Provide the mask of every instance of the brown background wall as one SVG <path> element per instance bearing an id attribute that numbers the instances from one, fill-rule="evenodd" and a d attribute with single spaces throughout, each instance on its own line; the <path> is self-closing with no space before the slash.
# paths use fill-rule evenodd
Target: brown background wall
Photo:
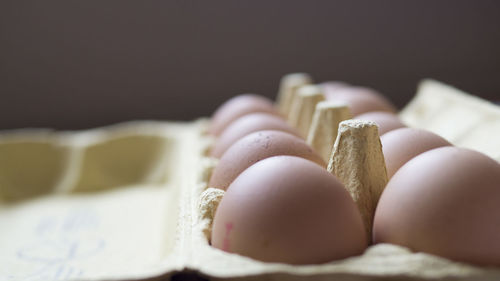
<path id="1" fill-rule="evenodd" d="M 233 95 L 245 92 L 255 92 L 274 98 L 282 74 L 298 71 L 309 72 L 319 81 L 336 79 L 374 87 L 389 96 L 397 105 L 402 106 L 414 95 L 417 81 L 428 76 L 439 79 L 490 100 L 500 100 L 500 1 L 230 1 L 14 1 L 0 1 L 0 129 L 24 127 L 53 127 L 63 129 L 87 128 L 133 119 L 190 119 L 211 114 L 218 104 Z"/>

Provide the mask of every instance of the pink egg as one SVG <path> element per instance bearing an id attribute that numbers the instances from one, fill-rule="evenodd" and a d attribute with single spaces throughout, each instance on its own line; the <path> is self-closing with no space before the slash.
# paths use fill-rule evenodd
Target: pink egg
<path id="1" fill-rule="evenodd" d="M 374 218 L 373 238 L 375 243 L 390 243 L 407 247 L 417 252 L 425 252 L 458 261 L 486 265 L 500 266 L 500 245 L 499 241 L 500 225 L 500 163 L 476 151 L 461 148 L 446 146 L 427 151 L 413 158 L 397 171 L 388 183 L 379 201 Z"/>
<path id="2" fill-rule="evenodd" d="M 375 122 L 379 127 L 378 131 L 380 136 L 390 131 L 400 128 L 407 127 L 399 118 L 396 114 L 390 112 L 380 111 L 371 111 L 354 117 L 353 119 L 356 119 Z"/>
<path id="3" fill-rule="evenodd" d="M 275 130 L 287 132 L 297 136 L 300 134 L 283 119 L 279 117 L 264 113 L 251 113 L 253 114 L 248 114 L 232 122 L 223 132 L 219 137 L 211 151 L 211 156 L 218 158 L 222 156 L 222 155 L 230 146 L 241 138 L 253 132 L 265 130 Z"/>
<path id="4" fill-rule="evenodd" d="M 250 134 L 242 138 L 236 142 L 223 154 L 213 172 L 208 186 L 219 188 L 225 190 L 240 173 L 253 164 L 263 159 L 279 155 L 291 155 L 301 157 L 312 161 L 324 167 L 327 166 L 322 159 L 303 139 L 285 132 L 277 131 L 260 131 Z"/>
<path id="5" fill-rule="evenodd" d="M 449 142 L 443 138 L 429 131 L 412 128 L 401 128 L 389 132 L 385 134 L 380 138 L 386 165 L 387 174 L 390 179 L 397 170 L 412 158 L 426 151 L 443 146 L 452 146 Z"/>
<path id="6" fill-rule="evenodd" d="M 215 215 L 212 234 L 212 245 L 227 252 L 235 253 L 266 262 L 278 262 L 294 264 L 317 264 L 345 258 L 361 254 L 367 246 L 366 234 L 360 214 L 350 195 L 338 179 L 317 164 L 302 158 L 291 156 L 275 156 L 259 161 L 240 174 L 229 187 L 219 205 Z"/>
<path id="7" fill-rule="evenodd" d="M 372 89 L 364 87 L 343 87 L 331 92 L 325 92 L 325 96 L 327 100 L 335 101 L 341 103 L 345 103 L 350 109 L 352 115 L 356 116 L 366 112 L 375 111 L 379 111 L 396 112 L 396 108 L 388 99 L 378 92 Z"/>
<path id="8" fill-rule="evenodd" d="M 327 95 L 331 95 L 337 91 L 341 89 L 346 87 L 350 87 L 350 85 L 344 82 L 338 81 L 328 81 L 320 84 L 321 89 L 322 89 L 326 96 Z"/>
<path id="9" fill-rule="evenodd" d="M 228 100 L 219 107 L 212 116 L 208 130 L 211 135 L 219 136 L 228 125 L 237 119 L 247 114 L 258 112 L 261 112 L 270 114 L 279 115 L 276 109 L 275 109 L 271 100 L 265 97 L 254 94 L 242 94 Z"/>

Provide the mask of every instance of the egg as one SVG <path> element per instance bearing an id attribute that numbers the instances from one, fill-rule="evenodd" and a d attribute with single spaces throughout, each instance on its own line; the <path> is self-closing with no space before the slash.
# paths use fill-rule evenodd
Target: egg
<path id="1" fill-rule="evenodd" d="M 325 96 L 326 100 L 330 100 L 335 101 L 341 103 L 345 103 L 350 109 L 352 115 L 356 116 L 366 112 L 375 111 L 379 111 L 396 112 L 396 107 L 386 98 L 378 92 L 372 89 L 364 87 L 344 87 L 338 88 L 333 91 L 325 91 Z"/>
<path id="2" fill-rule="evenodd" d="M 208 130 L 209 133 L 216 136 L 220 135 L 225 128 L 232 122 L 240 117 L 250 113 L 261 112 L 278 115 L 277 109 L 275 109 L 271 100 L 262 96 L 254 94 L 244 94 L 233 97 L 224 103 L 216 110 L 211 119 Z"/>
<path id="3" fill-rule="evenodd" d="M 401 128 L 386 133 L 380 137 L 383 150 L 388 178 L 392 177 L 396 171 L 408 161 L 419 154 L 438 147 L 447 146 L 451 145 L 447 140 L 431 132 L 425 130 L 412 128 Z"/>
<path id="4" fill-rule="evenodd" d="M 390 112 L 378 111 L 371 111 L 354 117 L 353 119 L 356 119 L 375 122 L 378 126 L 379 135 L 382 135 L 390 131 L 400 128 L 407 127 L 399 118 L 396 114 Z"/>
<path id="5" fill-rule="evenodd" d="M 228 126 L 216 141 L 211 151 L 211 156 L 218 158 L 234 143 L 241 138 L 253 132 L 264 130 L 275 130 L 287 132 L 297 136 L 300 134 L 283 119 L 279 117 L 264 113 L 251 113 L 253 114 L 248 114 L 236 120 Z"/>
<path id="6" fill-rule="evenodd" d="M 274 156 L 260 161 L 251 166 L 239 175 L 228 188 L 216 211 L 212 232 L 212 245 L 224 251 L 242 255 L 266 262 L 277 262 L 293 264 L 317 264 L 361 254 L 367 246 L 366 236 L 360 214 L 349 194 L 337 178 L 315 163 L 305 159 L 293 156 Z"/>
<path id="7" fill-rule="evenodd" d="M 291 155 L 301 157 L 312 161 L 323 167 L 327 166 L 320 156 L 302 139 L 285 132 L 272 131 L 260 131 L 247 135 L 236 142 L 223 154 L 213 172 L 208 186 L 225 190 L 236 177 L 247 168 L 258 161 L 272 156 L 283 155 Z"/>
<path id="8" fill-rule="evenodd" d="M 462 148 L 452 147 L 441 147 L 423 153 L 406 163 L 393 177 L 388 183 L 379 201 L 374 218 L 373 238 L 375 243 L 391 243 L 407 247 L 417 252 L 425 252 L 458 261 L 484 265 L 500 266 L 500 245 L 499 241 L 500 225 L 500 163 L 478 152 Z"/>
<path id="9" fill-rule="evenodd" d="M 329 81 L 319 84 L 324 93 L 328 93 L 325 95 L 330 95 L 341 88 L 350 87 L 350 85 L 344 82 L 338 81 Z"/>

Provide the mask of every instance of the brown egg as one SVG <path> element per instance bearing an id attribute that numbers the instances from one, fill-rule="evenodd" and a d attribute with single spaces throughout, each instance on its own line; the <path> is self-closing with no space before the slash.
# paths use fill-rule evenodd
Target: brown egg
<path id="1" fill-rule="evenodd" d="M 283 155 L 289 155 L 301 157 L 312 161 L 323 167 L 327 166 L 320 156 L 302 139 L 288 133 L 277 131 L 258 131 L 242 138 L 233 144 L 222 156 L 212 174 L 209 184 L 209 186 L 219 188 L 225 190 L 237 176 L 247 168 L 258 161 L 272 156 Z"/>
<path id="2" fill-rule="evenodd" d="M 211 134 L 216 136 L 220 135 L 225 128 L 233 121 L 247 114 L 258 112 L 262 112 L 277 115 L 279 115 L 276 109 L 275 109 L 271 100 L 265 97 L 254 94 L 243 94 L 234 97 L 228 100 L 219 107 L 212 116 L 208 131 Z"/>
<path id="3" fill-rule="evenodd" d="M 309 264 L 322 263 L 361 254 L 367 246 L 366 236 L 360 214 L 349 194 L 337 178 L 315 163 L 298 157 L 290 156 L 275 156 L 259 161 L 240 174 L 229 187 L 219 205 L 215 215 L 212 236 L 212 245 L 217 248 L 267 262 L 280 262 L 294 264 Z"/>
<path id="4" fill-rule="evenodd" d="M 275 130 L 287 132 L 299 136 L 299 133 L 293 128 L 287 124 L 285 120 L 279 117 L 264 113 L 251 113 L 253 114 L 248 114 L 232 122 L 224 131 L 217 140 L 211 151 L 211 156 L 219 158 L 231 145 L 241 138 L 253 132 L 264 130 Z"/>
<path id="5" fill-rule="evenodd" d="M 366 112 L 375 111 L 379 111 L 396 112 L 395 106 L 386 98 L 378 92 L 372 89 L 364 87 L 345 87 L 332 91 L 325 91 L 325 99 L 344 103 L 349 106 L 352 115 L 356 116 Z"/>
<path id="6" fill-rule="evenodd" d="M 390 112 L 378 111 L 372 111 L 370 112 L 364 113 L 353 118 L 356 119 L 375 122 L 379 128 L 379 134 L 380 136 L 390 131 L 400 128 L 407 127 L 399 118 L 396 114 Z"/>
<path id="7" fill-rule="evenodd" d="M 390 179 L 397 170 L 412 158 L 426 151 L 439 147 L 452 145 L 447 140 L 431 132 L 425 130 L 412 128 L 401 128 L 389 132 L 385 134 L 380 138 L 382 145 L 386 165 L 387 175 Z"/>
<path id="8" fill-rule="evenodd" d="M 385 188 L 377 207 L 374 221 L 373 238 L 375 243 L 391 243 L 404 246 L 418 252 L 424 252 L 437 255 L 454 260 L 479 264 L 500 266 L 500 245 L 499 241 L 500 225 L 500 163 L 476 151 L 454 147 L 442 147 L 425 152 L 409 161 L 394 175 Z"/>

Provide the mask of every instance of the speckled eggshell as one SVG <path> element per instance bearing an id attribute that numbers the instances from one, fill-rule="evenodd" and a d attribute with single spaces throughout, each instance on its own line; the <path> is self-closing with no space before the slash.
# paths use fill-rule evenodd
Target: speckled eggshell
<path id="1" fill-rule="evenodd" d="M 341 103 L 345 103 L 349 108 L 353 116 L 372 111 L 379 111 L 396 112 L 396 107 L 384 96 L 378 92 L 372 89 L 364 87 L 357 87 L 344 87 L 337 89 L 334 91 L 325 91 L 325 98 L 328 100 L 335 101 Z"/>
<path id="2" fill-rule="evenodd" d="M 360 214 L 349 194 L 337 178 L 315 163 L 305 159 L 293 156 L 276 156 L 259 161 L 240 174 L 228 188 L 215 214 L 212 239 L 212 245 L 227 252 L 235 253 L 263 261 L 296 264 L 318 264 L 361 254 L 367 246 L 366 236 Z"/>
<path id="3" fill-rule="evenodd" d="M 219 136 L 230 123 L 243 116 L 250 113 L 261 112 L 270 114 L 279 115 L 276 109 L 275 109 L 271 100 L 262 96 L 254 94 L 243 94 L 234 97 L 228 100 L 217 109 L 210 120 L 208 131 L 211 135 Z"/>
<path id="4" fill-rule="evenodd" d="M 293 128 L 283 119 L 279 117 L 264 113 L 251 113 L 253 114 L 248 114 L 236 120 L 228 126 L 216 141 L 211 151 L 211 156 L 214 157 L 219 158 L 230 146 L 243 137 L 254 132 L 264 130 L 275 130 L 287 132 L 294 135 L 299 136 L 299 133 Z"/>
<path id="5" fill-rule="evenodd" d="M 447 140 L 429 131 L 420 129 L 410 128 L 401 128 L 386 133 L 380 138 L 382 145 L 386 166 L 387 174 L 388 178 L 391 178 L 397 170 L 412 158 L 426 151 L 439 147 L 452 145 Z"/>
<path id="6" fill-rule="evenodd" d="M 454 147 L 441 147 L 423 153 L 409 161 L 394 175 L 385 188 L 377 207 L 374 221 L 373 238 L 375 243 L 390 243 L 405 246 L 415 251 L 433 254 L 457 261 L 485 265 L 493 265 L 500 266 L 500 245 L 499 241 L 500 225 L 500 163 L 476 151 Z"/>
<path id="7" fill-rule="evenodd" d="M 390 131 L 400 128 L 407 127 L 399 118 L 396 114 L 390 112 L 380 111 L 371 111 L 354 117 L 353 119 L 356 119 L 375 122 L 378 126 L 379 135 L 382 135 Z"/>
<path id="8" fill-rule="evenodd" d="M 301 157 L 312 161 L 324 168 L 326 165 L 320 156 L 302 139 L 288 133 L 277 131 L 258 131 L 242 138 L 233 144 L 222 156 L 212 174 L 209 184 L 209 186 L 225 190 L 238 175 L 251 165 L 263 159 L 274 156 L 281 155 L 289 155 Z"/>

